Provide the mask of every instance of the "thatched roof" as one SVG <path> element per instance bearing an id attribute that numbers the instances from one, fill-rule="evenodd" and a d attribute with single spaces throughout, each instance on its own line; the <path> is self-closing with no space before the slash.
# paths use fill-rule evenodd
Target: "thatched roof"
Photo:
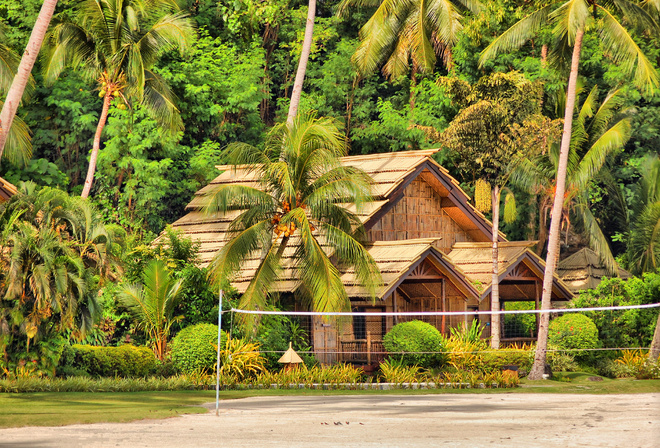
<path id="1" fill-rule="evenodd" d="M 357 167 L 363 170 L 374 179 L 374 201 L 364 206 L 357 214 L 367 230 L 401 198 L 400 193 L 415 177 L 421 176 L 446 198 L 450 204 L 445 210 L 467 233 L 477 240 L 490 240 L 490 222 L 469 203 L 469 198 L 447 171 L 430 158 L 437 150 L 425 150 L 343 157 L 341 161 L 342 165 Z M 171 225 L 193 240 L 200 243 L 200 264 L 206 266 L 217 252 L 228 240 L 227 230 L 230 223 L 239 212 L 224 214 L 206 214 L 203 210 L 206 194 L 223 184 L 242 184 L 259 187 L 255 174 L 239 166 L 222 165 L 216 167 L 221 173 L 208 185 L 196 192 L 194 197 L 187 207 L 189 213 Z M 505 241 L 504 235 L 500 233 L 500 240 Z"/>
<path id="2" fill-rule="evenodd" d="M 17 188 L 13 185 L 4 179 L 0 177 L 0 203 L 4 202 L 8 200 L 17 193 Z"/>
<path id="3" fill-rule="evenodd" d="M 598 254 L 589 248 L 585 247 L 567 258 L 559 262 L 557 269 L 557 273 L 562 280 L 569 288 L 573 292 L 596 288 L 601 281 L 603 277 L 612 277 L 608 272 Z M 631 274 L 623 269 L 619 268 L 619 277 L 625 279 L 629 278 Z"/>
<path id="4" fill-rule="evenodd" d="M 374 259 L 382 276 L 383 284 L 377 289 L 377 297 L 381 299 L 386 297 L 396 289 L 421 262 L 428 261 L 439 272 L 449 277 L 453 284 L 467 296 L 478 297 L 478 292 L 466 278 L 464 274 L 447 260 L 446 256 L 439 251 L 433 244 L 437 240 L 432 238 L 397 241 L 378 241 L 367 247 L 368 251 Z M 350 297 L 368 297 L 367 291 L 360 285 L 355 276 L 354 269 L 343 272 L 342 281 Z"/>
<path id="5" fill-rule="evenodd" d="M 480 292 L 480 300 L 490 294 L 492 283 L 492 269 L 493 263 L 491 243 L 456 243 L 448 255 L 451 262 L 464 273 Z M 539 279 L 543 279 L 545 262 L 528 248 L 537 243 L 534 241 L 524 241 L 520 242 L 507 242 L 499 243 L 498 258 L 498 277 L 501 284 L 516 268 L 522 265 L 526 270 Z M 553 287 L 553 293 L 557 298 L 565 300 L 572 298 L 571 290 L 555 275 Z M 516 290 L 521 293 L 520 297 L 533 297 L 534 290 L 523 291 L 520 286 L 516 286 Z"/>

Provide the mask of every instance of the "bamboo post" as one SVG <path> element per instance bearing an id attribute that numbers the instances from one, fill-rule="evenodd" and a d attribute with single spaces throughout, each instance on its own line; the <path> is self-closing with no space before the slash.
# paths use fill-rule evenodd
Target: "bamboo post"
<path id="1" fill-rule="evenodd" d="M 370 365 L 371 365 L 371 335 L 370 331 L 367 331 L 367 335 L 366 333 L 367 338 L 366 342 L 367 356 L 367 364 Z"/>
<path id="2" fill-rule="evenodd" d="M 217 372 L 216 377 L 216 416 L 219 416 L 219 393 L 220 371 L 220 356 L 221 334 L 222 310 L 222 306 L 223 292 L 220 288 L 219 295 L 219 300 L 218 323 L 218 327 L 217 350 L 217 357 L 216 368 Z"/>
<path id="3" fill-rule="evenodd" d="M 442 291 L 442 312 L 445 313 L 446 311 L 446 294 L 445 281 L 443 278 L 442 281 L 441 285 Z M 444 314 L 442 315 L 441 328 L 441 332 L 444 336 L 446 333 L 446 315 Z"/>

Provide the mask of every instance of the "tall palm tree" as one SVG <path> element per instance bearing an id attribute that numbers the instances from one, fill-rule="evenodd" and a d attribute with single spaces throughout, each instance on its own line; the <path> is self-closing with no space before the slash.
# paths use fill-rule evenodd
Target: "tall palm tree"
<path id="1" fill-rule="evenodd" d="M 657 72 L 628 32 L 608 9 L 599 0 L 569 0 L 562 3 L 553 3 L 538 10 L 519 21 L 490 44 L 483 52 L 480 59 L 481 63 L 501 52 L 518 48 L 535 35 L 542 25 L 549 21 L 555 25 L 553 51 L 551 55 L 551 62 L 563 62 L 571 53 L 571 61 L 567 89 L 564 119 L 564 127 L 559 154 L 556 188 L 553 204 L 542 296 L 542 310 L 550 310 L 553 278 L 559 250 L 559 229 L 566 183 L 566 178 L 574 112 L 578 71 L 583 37 L 588 25 L 597 22 L 601 42 L 610 58 L 624 70 L 631 74 L 636 85 L 645 92 L 651 92 L 659 83 Z M 655 20 L 641 5 L 625 0 L 620 0 L 606 5 L 616 7 L 629 23 L 655 33 L 659 28 Z M 545 371 L 549 317 L 549 313 L 545 312 L 541 314 L 534 364 L 528 376 L 531 379 L 542 379 Z M 659 6 L 642 5 L 650 8 Z"/>
<path id="2" fill-rule="evenodd" d="M 316 0 L 308 0 L 308 11 L 303 42 L 291 96 L 287 118 L 287 125 L 292 126 L 297 115 L 308 61 L 313 41 L 313 32 L 316 9 Z"/>
<path id="3" fill-rule="evenodd" d="M 174 313 L 180 296 L 183 279 L 175 280 L 162 260 L 151 260 L 142 274 L 142 284 L 127 285 L 121 291 L 118 297 L 118 303 L 127 308 L 137 321 L 138 327 L 144 330 L 158 359 L 162 361 L 167 353 L 167 342 L 172 324 L 181 319 L 181 316 L 175 318 Z"/>
<path id="4" fill-rule="evenodd" d="M 23 87 L 19 86 L 22 82 L 17 75 L 21 61 L 17 54 L 4 44 L 5 36 L 1 26 L 0 29 L 0 107 L 2 111 L 0 115 L 0 162 L 4 158 L 16 164 L 25 164 L 31 157 L 32 149 L 29 128 L 21 118 L 15 116 L 18 105 L 24 93 L 29 94 L 33 87 L 33 78 L 28 74 L 28 78 Z M 15 107 L 5 104 L 2 99 L 8 91 L 7 98 Z M 13 97 L 18 96 L 18 101 Z M 20 89 L 20 95 L 17 94 Z"/>
<path id="5" fill-rule="evenodd" d="M 382 66 L 383 73 L 392 79 L 408 73 L 411 61 L 413 73 L 431 73 L 435 66 L 439 55 L 444 61 L 445 65 L 450 65 L 451 57 L 451 49 L 458 40 L 462 26 L 460 22 L 462 11 L 468 10 L 477 13 L 482 9 L 479 0 L 343 0 L 339 6 L 340 14 L 352 6 L 367 7 L 377 7 L 376 11 L 360 31 L 360 44 L 352 58 L 362 75 L 369 75 Z"/>
<path id="6" fill-rule="evenodd" d="M 31 35 L 17 71 L 16 75 L 7 91 L 7 97 L 2 107 L 0 114 L 0 158 L 2 157 L 3 151 L 8 138 L 10 138 L 9 132 L 12 128 L 12 123 L 19 105 L 23 97 L 23 93 L 31 80 L 31 72 L 41 48 L 44 37 L 57 4 L 57 0 L 44 0 L 43 4 L 32 31 Z M 12 137 L 11 145 L 15 145 L 22 142 L 15 140 L 22 135 L 23 141 L 25 138 L 25 132 L 17 129 L 18 137 L 15 133 Z M 2 63 L 0 63 L 0 84 L 7 74 L 3 72 Z M 0 44 L 0 59 L 4 50 Z M 4 90 L 0 85 L 0 91 Z"/>
<path id="7" fill-rule="evenodd" d="M 631 120 L 628 109 L 623 108 L 624 95 L 621 89 L 610 92 L 602 102 L 598 104 L 598 87 L 594 86 L 578 110 L 573 130 L 568 160 L 566 186 L 562 216 L 562 225 L 568 236 L 573 216 L 579 219 L 590 244 L 602 258 L 611 275 L 618 275 L 618 267 L 607 240 L 589 207 L 588 197 L 592 181 L 601 174 L 604 179 L 608 177 L 606 163 L 609 157 L 622 149 L 631 136 Z M 547 238 L 547 218 L 552 205 L 555 189 L 555 180 L 559 158 L 559 146 L 553 145 L 549 151 L 530 160 L 524 160 L 512 177 L 512 181 L 521 187 L 540 197 L 539 202 L 539 232 L 537 254 L 542 254 Z"/>
<path id="8" fill-rule="evenodd" d="M 76 7 L 72 20 L 56 23 L 47 38 L 48 48 L 44 65 L 45 79 L 50 82 L 54 81 L 68 64 L 76 68 L 88 78 L 98 83 L 99 97 L 103 98 L 103 104 L 96 131 L 87 174 L 82 194 L 83 198 L 88 197 L 92 186 L 101 139 L 111 102 L 116 99 L 120 107 L 139 105 L 147 109 L 167 131 L 179 131 L 183 126 L 171 92 L 165 81 L 152 70 L 164 50 L 174 49 L 187 50 L 195 34 L 192 22 L 179 8 L 176 2 L 171 0 L 82 0 Z"/>
<path id="9" fill-rule="evenodd" d="M 349 309 L 349 302 L 337 265 L 354 267 L 358 278 L 375 297 L 375 288 L 380 282 L 380 275 L 373 259 L 359 242 L 363 229 L 359 218 L 345 206 L 352 203 L 358 210 L 370 199 L 371 179 L 361 170 L 340 165 L 340 158 L 346 153 L 343 137 L 332 120 L 298 116 L 291 127 L 282 123 L 271 130 L 263 150 L 243 144 L 233 144 L 226 150 L 230 165 L 238 165 L 259 179 L 257 187 L 241 184 L 224 184 L 210 193 L 206 209 L 210 213 L 241 210 L 230 226 L 231 240 L 219 251 L 209 267 L 210 275 L 218 282 L 231 279 L 251 256 L 259 254 L 261 261 L 238 305 L 243 309 L 263 309 L 266 305 L 271 286 L 280 272 L 284 252 L 290 247 L 293 252 L 293 266 L 286 266 L 296 271 L 301 284 L 297 292 L 308 306 L 314 311 L 336 311 Z M 331 262 L 331 255 L 338 263 Z"/>

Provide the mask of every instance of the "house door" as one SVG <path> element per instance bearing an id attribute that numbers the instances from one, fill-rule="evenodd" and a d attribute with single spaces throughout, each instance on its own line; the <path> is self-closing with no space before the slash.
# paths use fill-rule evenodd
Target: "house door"
<path id="1" fill-rule="evenodd" d="M 331 364 L 337 362 L 337 355 L 338 339 L 337 324 L 336 320 L 331 318 L 326 320 L 318 316 L 314 316 L 313 321 L 313 341 L 315 354 L 319 362 L 323 364 Z"/>

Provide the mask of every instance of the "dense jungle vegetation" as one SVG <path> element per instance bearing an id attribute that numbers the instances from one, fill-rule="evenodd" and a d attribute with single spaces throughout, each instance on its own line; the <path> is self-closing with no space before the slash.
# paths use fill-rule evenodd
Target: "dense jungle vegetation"
<path id="1" fill-rule="evenodd" d="M 20 247 L 23 255 L 2 258 L 0 290 L 4 296 L 0 315 L 7 367 L 29 358 L 30 340 L 41 340 L 41 371 L 53 370 L 58 359 L 47 360 L 49 352 L 62 352 L 61 334 L 96 346 L 167 339 L 167 335 L 149 336 L 145 316 L 132 315 L 129 300 L 119 303 L 131 284 L 147 284 L 158 269 L 170 269 L 178 305 L 170 304 L 172 334 L 191 324 L 214 321 L 218 309 L 204 270 L 195 266 L 195 246 L 167 230 L 166 244 L 152 244 L 152 240 L 182 215 L 193 194 L 218 174 L 213 166 L 227 162 L 227 146 L 238 141 L 262 149 L 273 126 L 285 122 L 303 40 L 308 2 L 295 0 L 180 0 L 181 13 L 173 19 L 190 20 L 179 36 L 166 36 L 141 56 L 148 78 L 144 87 L 131 87 L 128 79 L 109 76 L 120 55 L 99 44 L 94 51 L 105 61 L 98 66 L 86 63 L 81 49 L 76 64 L 58 62 L 55 41 L 67 32 L 65 26 L 93 12 L 77 9 L 78 1 L 59 0 L 43 52 L 32 72 L 34 80 L 17 113 L 31 136 L 31 157 L 8 151 L 0 162 L 0 176 L 19 187 L 25 195 L 2 209 L 0 245 Z M 501 52 L 480 64 L 480 53 L 517 22 L 548 3 L 535 0 L 488 0 L 477 13 L 464 8 L 451 48 L 441 42 L 429 19 L 415 26 L 429 27 L 432 58 L 416 59 L 400 35 L 379 37 L 374 60 L 364 60 L 365 27 L 380 2 L 327 0 L 318 2 L 313 41 L 298 113 L 333 118 L 351 155 L 442 148 L 434 157 L 474 196 L 475 181 L 485 176 L 476 166 L 498 150 L 484 147 L 483 153 L 462 151 L 459 132 L 443 132 L 479 100 L 479 89 L 498 90 L 492 74 L 514 72 L 528 87 L 523 97 L 502 99 L 511 109 L 503 114 L 520 114 L 520 127 L 510 137 L 525 148 L 541 144 L 536 136 L 545 135 L 554 143 L 530 156 L 508 180 L 505 188 L 516 198 L 517 214 L 508 213 L 505 205 L 500 228 L 510 240 L 546 240 L 566 95 L 569 56 L 553 46 L 553 23 L 541 24 L 540 31 L 518 49 Z M 599 11 L 583 36 L 577 84 L 576 112 L 562 230 L 562 257 L 592 243 L 608 247 L 621 266 L 637 274 L 657 271 L 660 255 L 660 86 L 639 89 L 621 58 L 605 45 L 598 20 L 609 18 Z M 19 55 L 23 52 L 42 3 L 38 0 L 0 0 L 0 50 Z M 660 33 L 641 22 L 629 27 L 630 35 L 656 73 L 660 64 Z M 106 109 L 108 117 L 101 136 L 95 175 L 88 202 L 80 199 L 100 116 Z M 126 33 L 137 34 L 160 23 L 158 17 L 146 13 L 123 25 Z M 44 284 L 26 280 L 37 265 Z M 50 294 L 59 305 L 46 305 L 40 300 Z M 657 7 L 647 19 L 660 21 Z M 414 7 L 398 1 L 402 10 Z M 580 176 L 583 164 L 590 176 Z M 543 242 L 536 252 L 546 254 Z"/>

